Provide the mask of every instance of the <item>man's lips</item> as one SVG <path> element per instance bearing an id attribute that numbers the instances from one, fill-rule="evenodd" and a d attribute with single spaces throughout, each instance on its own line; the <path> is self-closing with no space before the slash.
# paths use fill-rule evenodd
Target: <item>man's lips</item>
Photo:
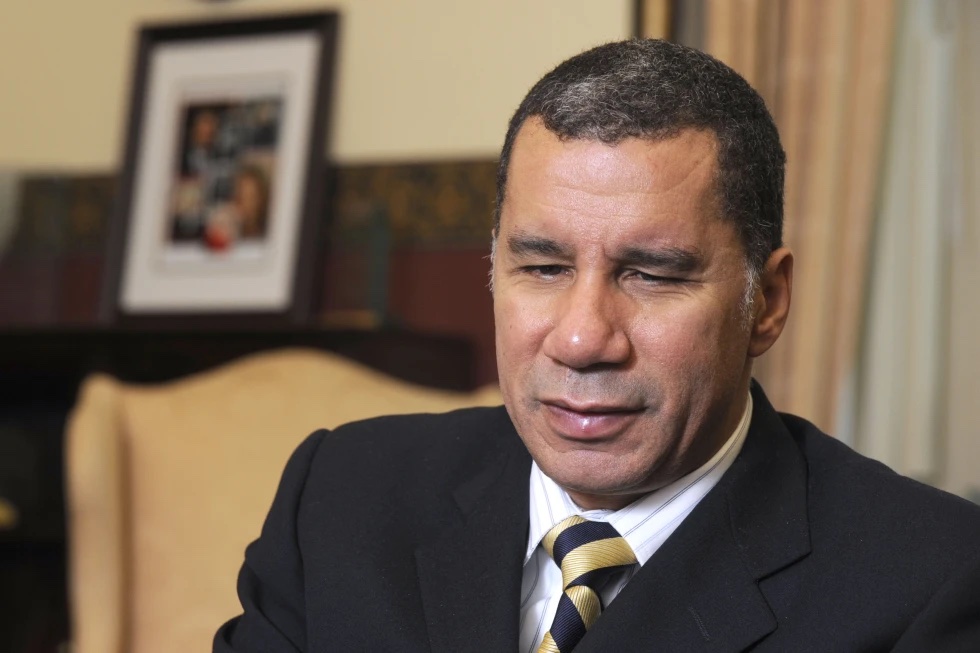
<path id="1" fill-rule="evenodd" d="M 585 441 L 606 439 L 623 431 L 636 420 L 642 409 L 622 405 L 574 403 L 561 400 L 543 401 L 546 418 L 553 430 L 564 438 Z"/>

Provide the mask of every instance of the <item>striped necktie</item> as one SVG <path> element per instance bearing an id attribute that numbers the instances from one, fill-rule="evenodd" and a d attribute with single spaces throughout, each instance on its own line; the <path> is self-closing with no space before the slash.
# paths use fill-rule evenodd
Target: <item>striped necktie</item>
<path id="1" fill-rule="evenodd" d="M 552 625 L 538 649 L 538 653 L 569 653 L 582 638 L 598 617 L 603 607 L 596 588 L 611 575 L 637 562 L 631 547 L 609 523 L 588 521 L 578 516 L 571 516 L 553 527 L 542 540 L 542 545 L 562 571 L 563 590 Z"/>

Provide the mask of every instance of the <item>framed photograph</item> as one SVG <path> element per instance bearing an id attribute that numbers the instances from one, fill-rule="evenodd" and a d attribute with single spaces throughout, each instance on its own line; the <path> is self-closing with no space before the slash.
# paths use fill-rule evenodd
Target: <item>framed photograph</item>
<path id="1" fill-rule="evenodd" d="M 323 197 L 327 115 L 336 42 L 337 14 L 317 13 L 210 23 L 149 26 L 140 30 L 127 139 L 117 211 L 110 236 L 104 309 L 109 319 L 154 317 L 174 321 L 215 318 L 240 321 L 244 315 L 301 323 L 311 314 L 318 228 L 325 218 Z"/>

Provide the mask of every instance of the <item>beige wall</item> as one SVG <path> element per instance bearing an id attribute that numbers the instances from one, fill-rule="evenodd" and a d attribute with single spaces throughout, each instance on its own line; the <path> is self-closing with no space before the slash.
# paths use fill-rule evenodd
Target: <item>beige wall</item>
<path id="1" fill-rule="evenodd" d="M 340 162 L 429 159 L 496 156 L 508 118 L 525 91 L 546 70 L 564 58 L 591 45 L 628 36 L 631 30 L 631 0 L 320 0 L 247 0 L 213 5 L 187 0 L 52 0 L 31 2 L 2 0 L 0 12 L 0 166 L 32 170 L 112 169 L 119 163 L 136 29 L 142 22 L 272 11 L 335 8 L 341 12 L 339 60 L 329 155 Z"/>

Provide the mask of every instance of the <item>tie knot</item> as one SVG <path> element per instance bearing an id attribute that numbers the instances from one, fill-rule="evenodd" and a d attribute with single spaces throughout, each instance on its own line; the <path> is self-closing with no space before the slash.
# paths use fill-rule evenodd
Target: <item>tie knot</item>
<path id="1" fill-rule="evenodd" d="M 593 588 L 610 573 L 636 563 L 636 558 L 630 546 L 614 527 L 605 522 L 593 522 L 578 516 L 571 516 L 556 525 L 547 533 L 542 541 L 542 545 L 562 571 L 564 590 L 574 586 L 585 585 Z"/>

